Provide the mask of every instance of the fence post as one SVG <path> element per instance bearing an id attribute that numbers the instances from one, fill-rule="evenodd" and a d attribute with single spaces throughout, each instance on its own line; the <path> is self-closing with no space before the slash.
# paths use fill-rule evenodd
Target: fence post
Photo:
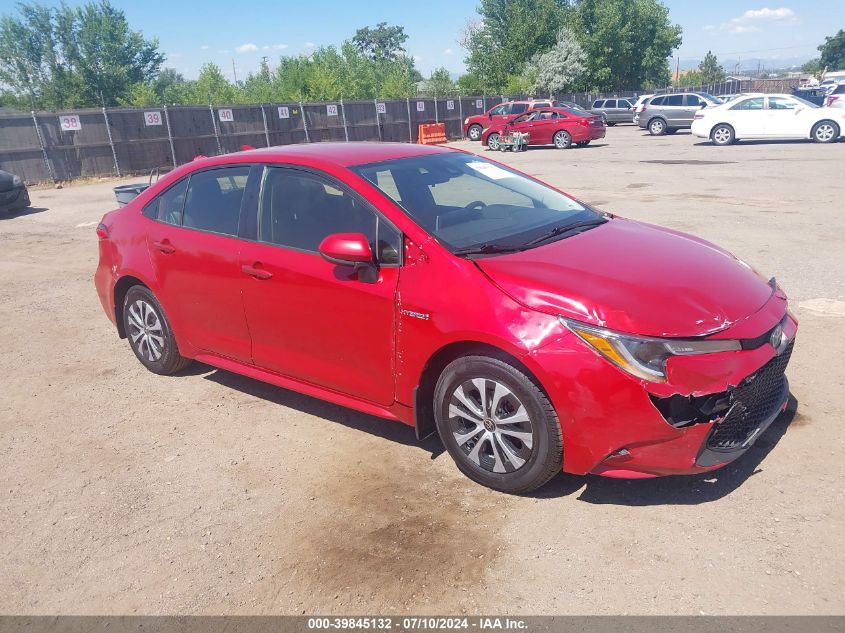
<path id="1" fill-rule="evenodd" d="M 115 167 L 118 177 L 121 177 L 121 174 L 115 147 L 112 136 L 110 128 L 109 120 L 107 114 L 106 108 L 103 106 L 102 111 L 104 118 L 107 133 L 113 156 L 114 163 Z"/>
<path id="2" fill-rule="evenodd" d="M 437 105 L 438 105 L 437 97 L 435 95 L 434 100 L 435 118 L 435 122 L 439 124 L 439 116 L 438 109 Z"/>
<path id="3" fill-rule="evenodd" d="M 409 142 L 413 144 L 412 125 L 411 118 L 410 99 L 406 97 L 408 119 Z"/>
<path id="4" fill-rule="evenodd" d="M 39 142 L 41 149 L 46 168 L 51 179 L 55 184 L 56 178 L 49 161 L 44 142 L 34 109 L 31 113 L 33 121 Z"/>
<path id="5" fill-rule="evenodd" d="M 378 98 L 374 99 L 374 104 L 376 116 L 378 134 L 380 143 L 383 140 L 383 135 L 381 126 L 380 115 L 378 109 Z"/>
<path id="6" fill-rule="evenodd" d="M 220 142 L 220 138 L 212 104 L 209 104 L 209 108 L 216 140 L 218 151 L 218 155 L 222 155 L 222 147 Z"/>
<path id="7" fill-rule="evenodd" d="M 172 157 L 173 164 L 173 168 L 177 167 L 177 162 L 175 150 L 169 118 L 169 113 L 166 104 L 164 104 L 163 107 L 168 136 L 169 143 Z"/>
<path id="8" fill-rule="evenodd" d="M 302 116 L 306 142 L 310 143 L 309 131 L 308 130 L 307 119 L 305 115 L 305 112 L 302 101 L 299 102 L 301 116 Z"/>
<path id="9" fill-rule="evenodd" d="M 263 104 L 260 106 L 261 110 L 264 128 L 265 137 L 266 141 L 266 146 L 270 148 L 270 143 L 268 126 L 267 121 L 265 109 Z"/>
<path id="10" fill-rule="evenodd" d="M 459 111 L 459 115 L 460 119 L 459 123 L 461 132 L 461 138 L 464 138 L 463 130 L 464 126 L 464 120 L 462 108 L 462 100 L 460 91 L 458 91 Z"/>
<path id="11" fill-rule="evenodd" d="M 347 126 L 347 121 L 345 115 L 345 110 L 344 105 L 342 97 L 340 100 L 340 104 L 343 123 L 344 129 L 345 138 L 346 142 L 349 142 L 349 138 Z"/>

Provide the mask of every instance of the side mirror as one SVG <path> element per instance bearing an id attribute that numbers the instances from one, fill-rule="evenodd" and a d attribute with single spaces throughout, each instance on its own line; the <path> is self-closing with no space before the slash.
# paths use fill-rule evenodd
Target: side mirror
<path id="1" fill-rule="evenodd" d="M 705 102 L 700 105 L 700 109 L 704 109 L 704 108 L 708 107 L 708 103 Z"/>
<path id="2" fill-rule="evenodd" d="M 373 264 L 373 255 L 366 236 L 360 233 L 338 233 L 329 235 L 320 243 L 318 249 L 322 257 L 329 262 L 337 265 L 358 267 L 362 265 L 368 265 Z"/>
<path id="3" fill-rule="evenodd" d="M 492 120 L 493 116 L 493 114 L 492 113 L 488 113 L 488 119 Z"/>

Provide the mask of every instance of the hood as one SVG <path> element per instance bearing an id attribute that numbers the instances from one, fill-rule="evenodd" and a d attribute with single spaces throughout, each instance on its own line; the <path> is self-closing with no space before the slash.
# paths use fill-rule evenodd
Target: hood
<path id="1" fill-rule="evenodd" d="M 523 252 L 475 260 L 476 264 L 507 294 L 527 307 L 624 332 L 650 336 L 691 337 L 713 333 L 755 314 L 774 293 L 768 282 L 748 266 L 720 248 L 692 236 L 634 221 L 615 218 L 602 225 L 571 237 Z"/>

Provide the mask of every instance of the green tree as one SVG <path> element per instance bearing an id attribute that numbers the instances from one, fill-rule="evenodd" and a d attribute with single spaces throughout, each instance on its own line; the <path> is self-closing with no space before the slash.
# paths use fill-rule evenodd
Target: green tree
<path id="1" fill-rule="evenodd" d="M 425 81 L 425 85 L 424 94 L 436 97 L 440 97 L 453 94 L 455 90 L 455 85 L 451 78 L 449 71 L 443 66 L 432 71 L 429 79 Z"/>
<path id="2" fill-rule="evenodd" d="M 481 95 L 485 92 L 482 80 L 476 75 L 472 73 L 466 73 L 458 78 L 456 82 L 457 89 L 461 95 Z"/>
<path id="3" fill-rule="evenodd" d="M 577 5 L 576 29 L 587 56 L 587 73 L 584 88 L 603 90 L 618 90 L 641 87 L 645 85 L 665 85 L 669 79 L 668 57 L 681 43 L 681 27 L 670 22 L 667 8 L 658 0 L 580 0 Z"/>
<path id="4" fill-rule="evenodd" d="M 242 91 L 245 103 L 268 103 L 274 101 L 274 89 L 272 76 L 267 58 L 263 58 L 260 65 L 258 72 L 249 74 L 243 84 Z"/>
<path id="5" fill-rule="evenodd" d="M 236 102 L 236 89 L 224 75 L 220 67 L 213 63 L 206 63 L 201 68 L 197 79 L 188 83 L 185 93 L 186 102 L 192 104 L 230 104 Z"/>
<path id="6" fill-rule="evenodd" d="M 17 6 L 18 16 L 4 15 L 0 21 L 0 81 L 16 94 L 28 96 L 33 107 L 58 108 L 73 106 L 114 105 L 128 98 L 138 84 L 152 80 L 157 74 L 164 60 L 155 39 L 146 40 L 140 32 L 130 29 L 123 11 L 116 9 L 106 0 L 74 8 L 63 5 L 55 9 L 36 3 L 22 3 Z"/>
<path id="7" fill-rule="evenodd" d="M 840 29 L 834 36 L 826 37 L 824 43 L 818 47 L 820 54 L 819 62 L 822 69 L 826 69 L 832 71 L 845 69 L 845 30 Z"/>
<path id="8" fill-rule="evenodd" d="M 389 25 L 385 22 L 380 22 L 374 28 L 366 27 L 357 30 L 352 39 L 352 43 L 361 54 L 373 60 L 394 60 L 406 52 L 402 45 L 409 39 L 402 26 L 395 26 Z"/>
<path id="9" fill-rule="evenodd" d="M 481 18 L 480 22 L 468 26 L 462 39 L 462 44 L 468 51 L 466 62 L 469 73 L 480 78 L 486 91 L 503 91 L 510 75 L 521 75 L 526 62 L 536 54 L 547 51 L 555 45 L 558 32 L 570 16 L 569 3 L 564 0 L 482 0 L 477 10 Z"/>
<path id="10" fill-rule="evenodd" d="M 716 56 L 709 50 L 699 65 L 697 69 L 701 79 L 700 83 L 704 84 L 713 83 L 724 81 L 726 74 L 724 68 L 719 64 Z"/>
<path id="11" fill-rule="evenodd" d="M 570 28 L 564 27 L 558 33 L 555 45 L 548 52 L 536 54 L 526 68 L 524 75 L 530 78 L 530 92 L 537 94 L 547 94 L 551 95 L 571 90 L 581 79 L 586 69 L 586 56 L 574 33 Z"/>

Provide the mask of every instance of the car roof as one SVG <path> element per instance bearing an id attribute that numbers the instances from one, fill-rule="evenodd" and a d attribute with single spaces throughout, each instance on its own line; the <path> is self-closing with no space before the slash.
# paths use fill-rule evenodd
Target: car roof
<path id="1" fill-rule="evenodd" d="M 207 165 L 257 161 L 272 162 L 309 163 L 313 164 L 320 163 L 344 167 L 404 158 L 447 153 L 460 150 L 436 146 L 407 143 L 377 142 L 318 142 L 256 149 L 200 159 L 191 164 L 202 162 Z"/>

